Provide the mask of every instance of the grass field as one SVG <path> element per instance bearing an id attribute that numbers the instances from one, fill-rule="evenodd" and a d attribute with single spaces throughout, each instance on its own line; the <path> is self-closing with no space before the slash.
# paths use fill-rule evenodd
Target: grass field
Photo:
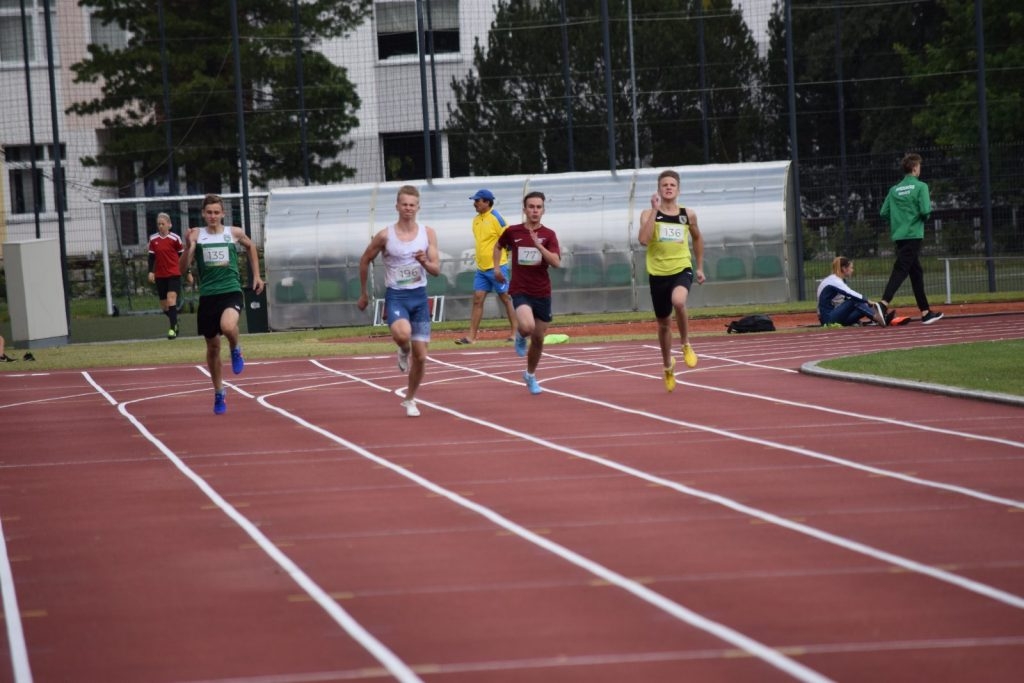
<path id="1" fill-rule="evenodd" d="M 992 342 L 980 342 L 907 350 L 889 351 L 829 360 L 819 363 L 820 368 L 880 376 L 976 390 L 1024 396 L 1024 372 L 1021 368 L 1021 359 L 1024 355 L 1024 339 Z"/>

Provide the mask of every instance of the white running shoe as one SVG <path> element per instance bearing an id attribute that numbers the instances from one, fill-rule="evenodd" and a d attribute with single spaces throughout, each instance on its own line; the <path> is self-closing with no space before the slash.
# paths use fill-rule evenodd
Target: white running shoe
<path id="1" fill-rule="evenodd" d="M 399 346 L 397 353 L 397 363 L 399 370 L 403 373 L 408 373 L 409 359 L 410 350 L 403 349 Z"/>
<path id="2" fill-rule="evenodd" d="M 420 412 L 414 400 L 407 400 L 402 402 L 402 406 L 405 408 L 407 417 L 419 417 L 421 413 Z"/>

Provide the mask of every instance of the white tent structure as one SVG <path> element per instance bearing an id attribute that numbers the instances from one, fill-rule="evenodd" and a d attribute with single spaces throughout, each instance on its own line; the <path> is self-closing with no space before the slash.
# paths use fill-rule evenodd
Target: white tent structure
<path id="1" fill-rule="evenodd" d="M 475 212 L 469 197 L 483 187 L 497 196 L 495 207 L 511 225 L 522 221 L 522 196 L 537 189 L 547 196 L 544 223 L 557 232 L 562 251 L 562 268 L 552 270 L 554 315 L 650 309 L 644 249 L 636 240 L 640 212 L 649 206 L 661 168 L 630 171 L 448 179 L 414 183 L 421 193 L 419 220 L 437 230 L 443 276 L 430 279 L 429 293 L 444 297 L 446 319 L 468 319 L 472 295 L 473 241 L 470 225 Z M 264 229 L 270 329 L 274 330 L 370 324 L 374 306 L 361 313 L 354 304 L 359 296 L 358 261 L 373 234 L 394 220 L 396 193 L 402 182 L 283 188 L 270 192 Z M 681 203 L 695 210 L 704 239 L 706 284 L 691 289 L 690 306 L 783 302 L 797 298 L 796 214 L 793 198 L 791 161 L 681 167 Z M 383 276 L 378 262 L 370 273 L 373 297 L 383 297 Z M 502 315 L 492 303 L 486 315 Z"/>

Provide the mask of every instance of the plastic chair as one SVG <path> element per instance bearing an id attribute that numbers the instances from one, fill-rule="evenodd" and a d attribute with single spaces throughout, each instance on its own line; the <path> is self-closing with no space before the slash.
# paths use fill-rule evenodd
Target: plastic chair
<path id="1" fill-rule="evenodd" d="M 606 285 L 614 287 L 619 287 L 630 286 L 632 283 L 632 268 L 630 263 L 613 263 L 608 266 L 605 279 Z"/>
<path id="2" fill-rule="evenodd" d="M 784 273 L 781 261 L 776 255 L 760 255 L 754 258 L 753 267 L 753 276 L 756 278 L 778 278 L 782 277 Z"/>
<path id="3" fill-rule="evenodd" d="M 322 279 L 317 282 L 316 293 L 316 300 L 322 302 L 330 302 L 339 301 L 343 299 L 345 295 L 345 282 L 333 279 Z"/>
<path id="4" fill-rule="evenodd" d="M 581 264 L 573 267 L 570 272 L 569 281 L 572 287 L 577 288 L 587 288 L 599 286 L 601 284 L 602 276 L 599 266 L 588 264 Z"/>
<path id="5" fill-rule="evenodd" d="M 287 286 L 282 282 L 278 282 L 275 288 L 275 301 L 278 303 L 302 303 L 307 301 L 307 296 L 305 288 L 302 282 L 293 278 Z"/>
<path id="6" fill-rule="evenodd" d="M 735 257 L 726 256 L 719 259 L 716 265 L 716 280 L 723 281 L 733 281 L 747 278 L 746 266 L 742 259 Z"/>
<path id="7" fill-rule="evenodd" d="M 455 283 L 455 291 L 461 294 L 472 294 L 474 291 L 474 281 L 476 274 L 476 270 L 471 271 L 464 271 L 457 273 Z"/>
<path id="8" fill-rule="evenodd" d="M 359 277 L 358 276 L 346 282 L 346 289 L 345 300 L 356 301 L 360 298 L 361 288 Z"/>
<path id="9" fill-rule="evenodd" d="M 449 282 L 446 276 L 442 275 L 435 277 L 427 275 L 427 296 L 442 296 L 448 293 L 449 289 Z"/>

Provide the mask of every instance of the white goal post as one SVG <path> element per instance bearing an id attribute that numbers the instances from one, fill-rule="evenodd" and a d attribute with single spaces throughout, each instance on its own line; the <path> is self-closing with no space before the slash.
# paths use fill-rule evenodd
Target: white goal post
<path id="1" fill-rule="evenodd" d="M 100 201 L 100 221 L 104 284 L 107 314 L 115 315 L 114 293 L 112 287 L 111 252 L 119 253 L 121 257 L 144 257 L 148 251 L 148 236 L 156 231 L 155 224 L 147 225 L 147 214 L 157 208 L 171 216 L 174 231 L 183 235 L 185 228 L 203 225 L 197 216 L 206 194 L 106 199 Z M 264 239 L 264 225 L 268 192 L 249 192 L 248 197 L 250 208 L 250 222 L 249 231 L 258 248 L 262 247 Z M 224 221 L 225 225 L 243 226 L 244 211 L 232 211 L 232 206 L 244 199 L 242 193 L 224 193 L 219 195 L 225 202 L 226 215 Z M 127 249 L 122 243 L 122 227 L 119 223 L 125 210 L 135 216 L 135 239 Z M 142 236 L 137 235 L 141 228 Z"/>

